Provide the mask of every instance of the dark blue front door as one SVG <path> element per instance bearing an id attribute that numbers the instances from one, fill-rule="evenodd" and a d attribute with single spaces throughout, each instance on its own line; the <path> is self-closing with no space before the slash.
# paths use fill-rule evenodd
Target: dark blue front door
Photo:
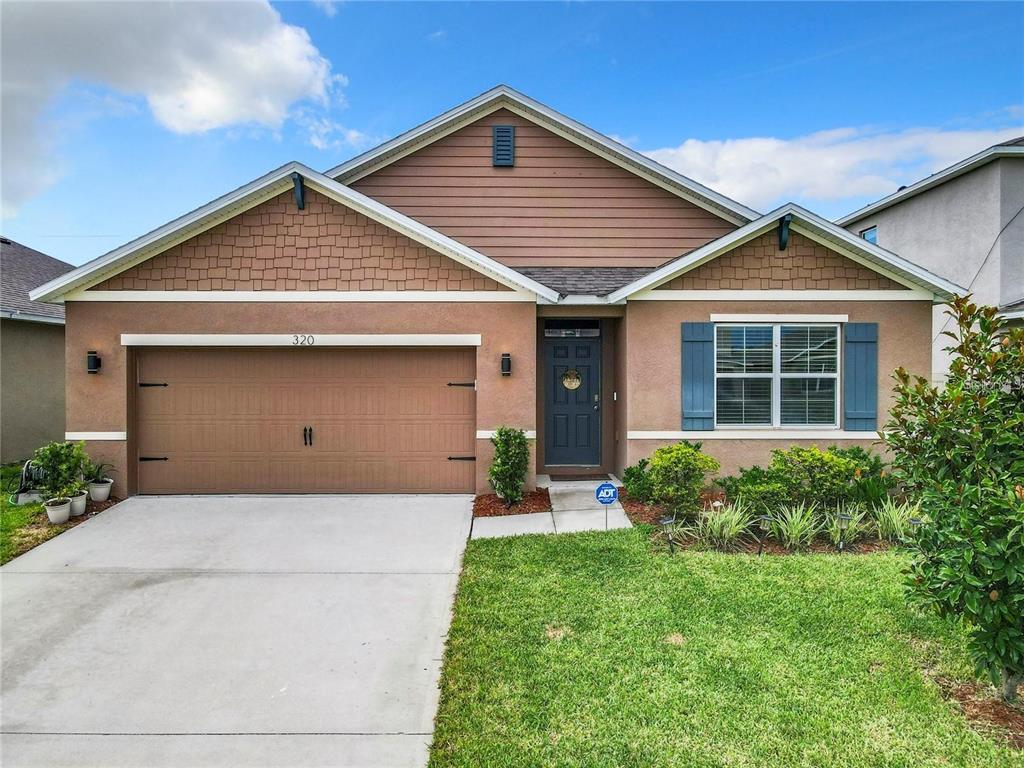
<path id="1" fill-rule="evenodd" d="M 545 350 L 545 460 L 545 465 L 574 465 L 597 466 L 601 463 L 600 417 L 601 413 L 601 338 L 545 338 L 544 342 Z"/>

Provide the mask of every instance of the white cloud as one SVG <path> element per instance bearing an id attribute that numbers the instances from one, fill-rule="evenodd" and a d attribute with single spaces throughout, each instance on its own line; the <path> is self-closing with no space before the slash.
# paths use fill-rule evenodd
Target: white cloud
<path id="1" fill-rule="evenodd" d="M 62 170 L 54 148 L 60 127 L 43 119 L 46 110 L 70 83 L 83 83 L 144 100 L 159 124 L 176 133 L 193 134 L 230 126 L 255 125 L 279 129 L 294 104 L 305 101 L 327 106 L 345 81 L 315 47 L 304 29 L 284 23 L 277 11 L 265 2 L 192 2 L 186 3 L 2 2 L 2 116 L 3 215 L 13 215 L 17 207 L 56 181 Z"/>
<path id="2" fill-rule="evenodd" d="M 429 34 L 427 37 L 428 41 L 439 43 L 444 41 L 447 37 L 447 31 L 443 29 L 437 29 Z"/>
<path id="3" fill-rule="evenodd" d="M 305 111 L 299 113 L 296 117 L 296 121 L 306 129 L 308 136 L 308 142 L 315 148 L 322 151 L 336 150 L 344 148 L 362 149 L 380 141 L 363 132 L 345 125 L 326 116 Z"/>
<path id="4" fill-rule="evenodd" d="M 1024 128 L 1017 126 L 1000 129 L 960 129 L 922 128 L 891 132 L 860 128 L 839 128 L 787 139 L 756 137 L 716 141 L 686 140 L 677 147 L 644 151 L 648 156 L 719 192 L 760 210 L 768 210 L 786 201 L 823 203 L 881 197 L 993 145 L 1024 133 Z M 1003 116 L 1014 116 L 1012 107 Z M 838 212 L 847 212 L 839 205 Z"/>
<path id="5" fill-rule="evenodd" d="M 323 12 L 327 17 L 332 18 L 338 13 L 338 4 L 337 0 L 313 0 L 313 4 Z"/>

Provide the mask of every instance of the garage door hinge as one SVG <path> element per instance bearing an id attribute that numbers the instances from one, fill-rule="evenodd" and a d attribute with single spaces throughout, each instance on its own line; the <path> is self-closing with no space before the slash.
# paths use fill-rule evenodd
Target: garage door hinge
<path id="1" fill-rule="evenodd" d="M 449 387 L 466 387 L 471 388 L 475 387 L 475 381 L 473 382 L 448 382 L 447 385 Z"/>
<path id="2" fill-rule="evenodd" d="M 165 456 L 161 457 L 145 456 L 140 456 L 139 459 L 140 462 L 158 461 L 167 461 L 170 459 Z"/>
<path id="3" fill-rule="evenodd" d="M 446 458 L 450 461 L 475 461 L 477 457 L 473 456 L 449 456 Z"/>
<path id="4" fill-rule="evenodd" d="M 166 387 L 169 385 L 166 383 L 157 383 L 143 382 L 139 382 L 138 387 Z"/>

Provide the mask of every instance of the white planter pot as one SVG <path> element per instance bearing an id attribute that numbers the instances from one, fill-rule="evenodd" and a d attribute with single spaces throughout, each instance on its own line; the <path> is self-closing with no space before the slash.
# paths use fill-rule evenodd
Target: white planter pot
<path id="1" fill-rule="evenodd" d="M 65 523 L 69 520 L 71 509 L 71 500 L 66 500 L 61 504 L 51 504 L 48 502 L 43 504 L 51 524 L 61 524 Z"/>
<path id="2" fill-rule="evenodd" d="M 84 491 L 77 496 L 71 498 L 71 516 L 79 516 L 85 513 L 86 507 L 87 493 Z"/>
<path id="3" fill-rule="evenodd" d="M 113 480 L 108 478 L 101 482 L 89 482 L 88 489 L 90 499 L 95 502 L 100 502 L 108 500 L 111 491 Z"/>

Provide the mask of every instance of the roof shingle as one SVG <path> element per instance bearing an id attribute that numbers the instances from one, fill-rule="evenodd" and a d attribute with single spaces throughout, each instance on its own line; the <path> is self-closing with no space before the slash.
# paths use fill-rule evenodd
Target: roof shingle
<path id="1" fill-rule="evenodd" d="M 0 238 L 0 311 L 6 314 L 15 313 L 64 320 L 64 306 L 37 302 L 29 300 L 29 291 L 75 268 L 71 265 L 6 238 Z"/>
<path id="2" fill-rule="evenodd" d="M 564 295 L 588 295 L 605 296 L 654 270 L 654 267 L 559 267 L 515 267 L 516 270 Z"/>

